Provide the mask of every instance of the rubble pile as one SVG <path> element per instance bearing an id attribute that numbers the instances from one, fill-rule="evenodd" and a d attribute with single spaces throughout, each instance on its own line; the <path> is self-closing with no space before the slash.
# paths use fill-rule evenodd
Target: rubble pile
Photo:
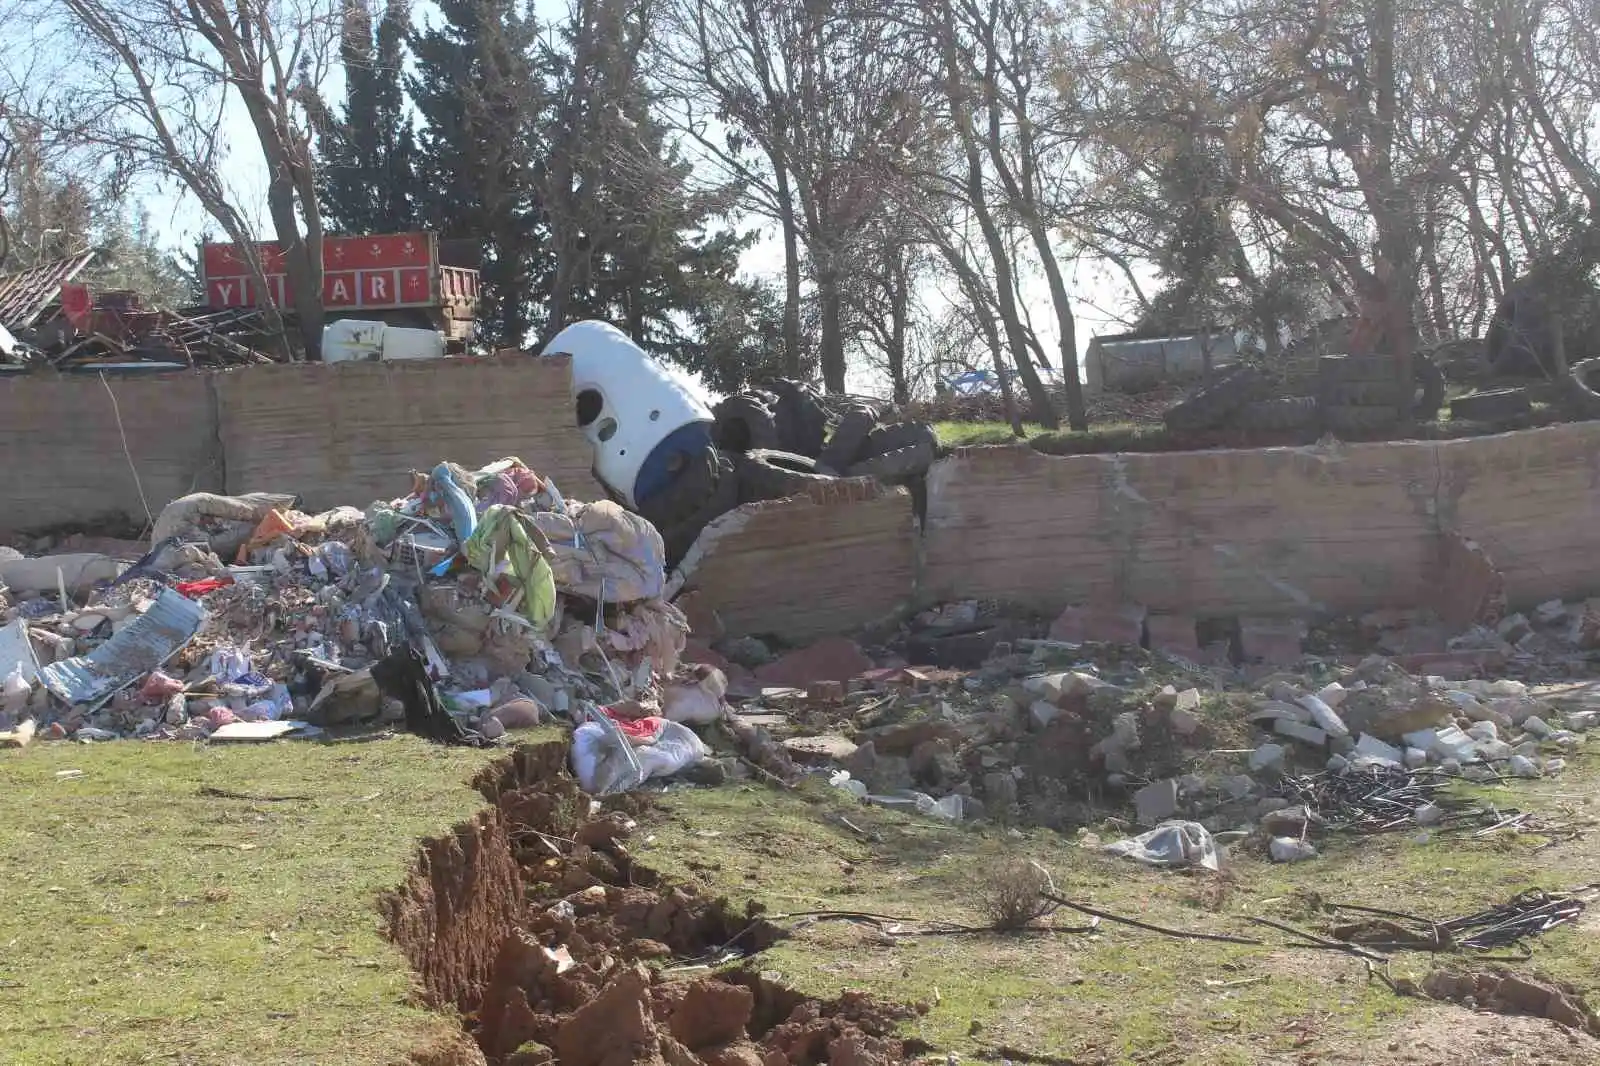
<path id="1" fill-rule="evenodd" d="M 459 738 L 480 744 L 541 722 L 564 720 L 578 726 L 578 747 L 590 770 L 623 789 L 700 760 L 706 749 L 676 718 L 703 722 L 720 708 L 721 675 L 679 664 L 689 627 L 681 611 L 666 601 L 662 539 L 647 521 L 609 501 L 574 502 L 518 459 L 508 458 L 472 472 L 449 462 L 415 475 L 404 496 L 307 515 L 288 494 L 190 495 L 169 504 L 153 524 L 151 551 L 129 568 L 93 553 L 0 560 L 4 730 L 85 741 L 126 737 L 231 740 L 386 727 L 442 714 L 459 726 Z M 426 667 L 416 685 L 398 656 L 413 647 Z"/>
<path id="2" fill-rule="evenodd" d="M 1231 841 L 1249 838 L 1280 861 L 1312 857 L 1319 837 L 1331 833 L 1532 831 L 1530 815 L 1460 798 L 1448 789 L 1454 781 L 1491 782 L 1559 773 L 1600 721 L 1600 706 L 1574 705 L 1523 681 L 1414 674 L 1400 664 L 1409 658 L 1305 659 L 1296 670 L 1259 676 L 1261 667 L 1199 666 L 1130 646 L 1076 644 L 1036 638 L 1038 619 L 1006 618 L 994 604 L 945 603 L 915 618 L 893 646 L 854 666 L 844 648 L 779 657 L 748 637 L 724 643 L 709 657 L 729 670 L 735 720 L 771 732 L 793 762 L 864 801 L 948 820 L 983 818 L 1071 829 L 1102 821 L 1109 810 L 1129 810 L 1142 828 L 1182 827 L 1185 854 L 1207 852 L 1210 833 Z M 1535 637 L 1559 629 L 1582 641 L 1591 612 L 1541 607 Z M 1517 631 L 1522 645 L 1513 655 L 1556 654 Z M 1486 631 L 1473 631 L 1461 643 L 1487 644 Z M 1473 660 L 1445 654 L 1458 673 Z"/>

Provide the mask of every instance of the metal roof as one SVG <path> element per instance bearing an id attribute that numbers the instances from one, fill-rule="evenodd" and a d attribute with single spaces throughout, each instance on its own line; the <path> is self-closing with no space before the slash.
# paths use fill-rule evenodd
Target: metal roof
<path id="1" fill-rule="evenodd" d="M 25 330 L 32 326 L 46 308 L 60 296 L 60 285 L 70 282 L 97 257 L 99 251 L 91 249 L 72 256 L 0 277 L 0 324 L 15 332 Z"/>
<path id="2" fill-rule="evenodd" d="M 83 703 L 91 701 L 139 674 L 159 667 L 193 638 L 206 614 L 199 603 L 190 600 L 170 588 L 164 590 L 144 613 L 91 652 L 45 666 L 39 672 L 50 691 L 69 703 Z"/>

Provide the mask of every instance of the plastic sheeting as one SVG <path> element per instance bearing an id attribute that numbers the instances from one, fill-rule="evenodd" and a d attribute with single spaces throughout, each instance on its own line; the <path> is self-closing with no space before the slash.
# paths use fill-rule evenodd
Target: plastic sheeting
<path id="1" fill-rule="evenodd" d="M 1211 870 L 1219 870 L 1219 862 L 1215 842 L 1208 830 L 1198 823 L 1185 821 L 1168 821 L 1141 835 L 1106 845 L 1105 851 L 1113 855 L 1130 858 L 1149 866 L 1165 868 L 1180 868 L 1198 865 Z"/>

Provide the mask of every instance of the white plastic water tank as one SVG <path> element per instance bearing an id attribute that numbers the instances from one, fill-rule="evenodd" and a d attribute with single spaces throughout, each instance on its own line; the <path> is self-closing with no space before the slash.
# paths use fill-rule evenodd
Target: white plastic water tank
<path id="1" fill-rule="evenodd" d="M 383 321 L 371 321 L 342 319 L 325 324 L 322 341 L 322 360 L 326 363 L 373 360 L 381 358 L 385 339 L 386 325 Z"/>
<path id="2" fill-rule="evenodd" d="M 444 333 L 434 330 L 406 327 L 388 326 L 383 335 L 381 359 L 388 360 L 430 359 L 444 358 L 446 345 Z"/>
<path id="3" fill-rule="evenodd" d="M 572 387 L 578 424 L 595 451 L 595 475 L 633 507 L 670 485 L 690 457 L 703 451 L 710 441 L 711 410 L 620 330 L 602 321 L 583 321 L 567 327 L 544 348 L 542 356 L 567 355 L 572 358 Z"/>

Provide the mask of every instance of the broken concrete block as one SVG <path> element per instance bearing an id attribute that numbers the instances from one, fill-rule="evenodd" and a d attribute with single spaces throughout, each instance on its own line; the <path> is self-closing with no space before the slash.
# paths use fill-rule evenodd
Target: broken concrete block
<path id="1" fill-rule="evenodd" d="M 1304 835 L 1309 825 L 1318 821 L 1304 805 L 1286 805 L 1278 808 L 1261 812 L 1260 817 L 1260 825 L 1270 836 L 1289 836 L 1300 837 Z"/>
<path id="2" fill-rule="evenodd" d="M 859 750 L 856 743 L 843 736 L 826 734 L 814 736 L 786 738 L 781 744 L 793 760 L 799 763 L 816 764 L 848 761 Z"/>
<path id="3" fill-rule="evenodd" d="M 1169 722 L 1174 732 L 1183 737 L 1192 737 L 1198 732 L 1202 724 L 1200 719 L 1194 712 L 1174 707 L 1169 712 Z"/>
<path id="4" fill-rule="evenodd" d="M 1398 767 L 1402 765 L 1404 753 L 1401 749 L 1369 734 L 1362 734 L 1357 740 L 1354 752 L 1356 756 L 1372 759 Z"/>
<path id="5" fill-rule="evenodd" d="M 1332 682 L 1317 692 L 1315 696 L 1328 706 L 1335 709 L 1349 696 L 1350 692 L 1340 682 Z"/>
<path id="6" fill-rule="evenodd" d="M 1022 682 L 1022 687 L 1028 694 L 1055 704 L 1059 707 L 1076 700 L 1080 700 L 1096 689 L 1108 687 L 1108 683 L 1091 675 L 1078 672 L 1062 672 L 1031 677 Z"/>
<path id="7" fill-rule="evenodd" d="M 1280 745 L 1268 742 L 1262 745 L 1252 752 L 1248 760 L 1249 769 L 1253 772 L 1281 772 L 1284 767 L 1286 755 L 1286 749 Z"/>
<path id="8" fill-rule="evenodd" d="M 1231 799 L 1238 800 L 1246 798 L 1253 792 L 1256 786 L 1254 780 L 1247 775 L 1239 774 L 1220 779 L 1219 786 Z"/>
<path id="9" fill-rule="evenodd" d="M 1536 778 L 1542 776 L 1542 766 L 1525 755 L 1518 754 L 1511 757 L 1508 767 L 1512 775 L 1521 778 Z"/>
<path id="10" fill-rule="evenodd" d="M 1274 700 L 1269 700 L 1260 704 L 1248 716 L 1251 721 L 1274 721 L 1283 719 L 1310 724 L 1312 716 L 1308 710 L 1295 704 Z"/>
<path id="11" fill-rule="evenodd" d="M 1138 819 L 1141 824 L 1154 825 L 1172 816 L 1177 811 L 1178 783 L 1174 778 L 1155 782 L 1136 792 L 1134 798 Z"/>
<path id="12" fill-rule="evenodd" d="M 1548 738 L 1554 731 L 1550 725 L 1537 715 L 1529 715 L 1520 723 L 1522 728 L 1528 733 L 1540 738 Z"/>
<path id="13" fill-rule="evenodd" d="M 1297 702 L 1309 712 L 1315 725 L 1330 736 L 1350 736 L 1350 731 L 1345 723 L 1333 709 L 1317 696 L 1309 695 L 1300 698 Z"/>
<path id="14" fill-rule="evenodd" d="M 1113 733 L 1095 744 L 1091 750 L 1093 754 L 1105 756 L 1114 751 L 1121 752 L 1136 750 L 1141 746 L 1137 715 L 1131 712 L 1125 712 L 1116 716 L 1113 722 Z"/>
<path id="15" fill-rule="evenodd" d="M 1274 732 L 1311 746 L 1320 748 L 1326 746 L 1329 735 L 1323 730 L 1315 726 L 1284 718 L 1274 721 Z"/>
<path id="16" fill-rule="evenodd" d="M 1029 719 L 1031 727 L 1036 730 L 1043 730 L 1062 713 L 1060 708 L 1050 701 L 1041 699 L 1033 702 L 1029 709 Z"/>
<path id="17" fill-rule="evenodd" d="M 1404 764 L 1409 768 L 1420 768 L 1428 763 L 1428 754 L 1426 750 L 1409 746 L 1404 753 Z"/>
<path id="18" fill-rule="evenodd" d="M 1169 684 L 1162 687 L 1152 698 L 1152 704 L 1157 710 L 1170 711 L 1177 705 L 1178 691 L 1175 687 Z"/>
<path id="19" fill-rule="evenodd" d="M 1510 643 L 1515 644 L 1532 632 L 1531 626 L 1527 618 L 1520 613 L 1511 615 L 1502 620 L 1496 628 L 1496 634 L 1502 639 Z"/>
<path id="20" fill-rule="evenodd" d="M 1201 708 L 1202 697 L 1199 689 L 1190 687 L 1177 693 L 1173 708 L 1177 710 L 1192 712 L 1196 712 Z"/>
<path id="21" fill-rule="evenodd" d="M 1301 861 L 1316 857 L 1318 851 L 1309 843 L 1298 839 L 1285 837 L 1275 837 L 1269 843 L 1269 855 L 1273 862 L 1292 862 Z"/>

